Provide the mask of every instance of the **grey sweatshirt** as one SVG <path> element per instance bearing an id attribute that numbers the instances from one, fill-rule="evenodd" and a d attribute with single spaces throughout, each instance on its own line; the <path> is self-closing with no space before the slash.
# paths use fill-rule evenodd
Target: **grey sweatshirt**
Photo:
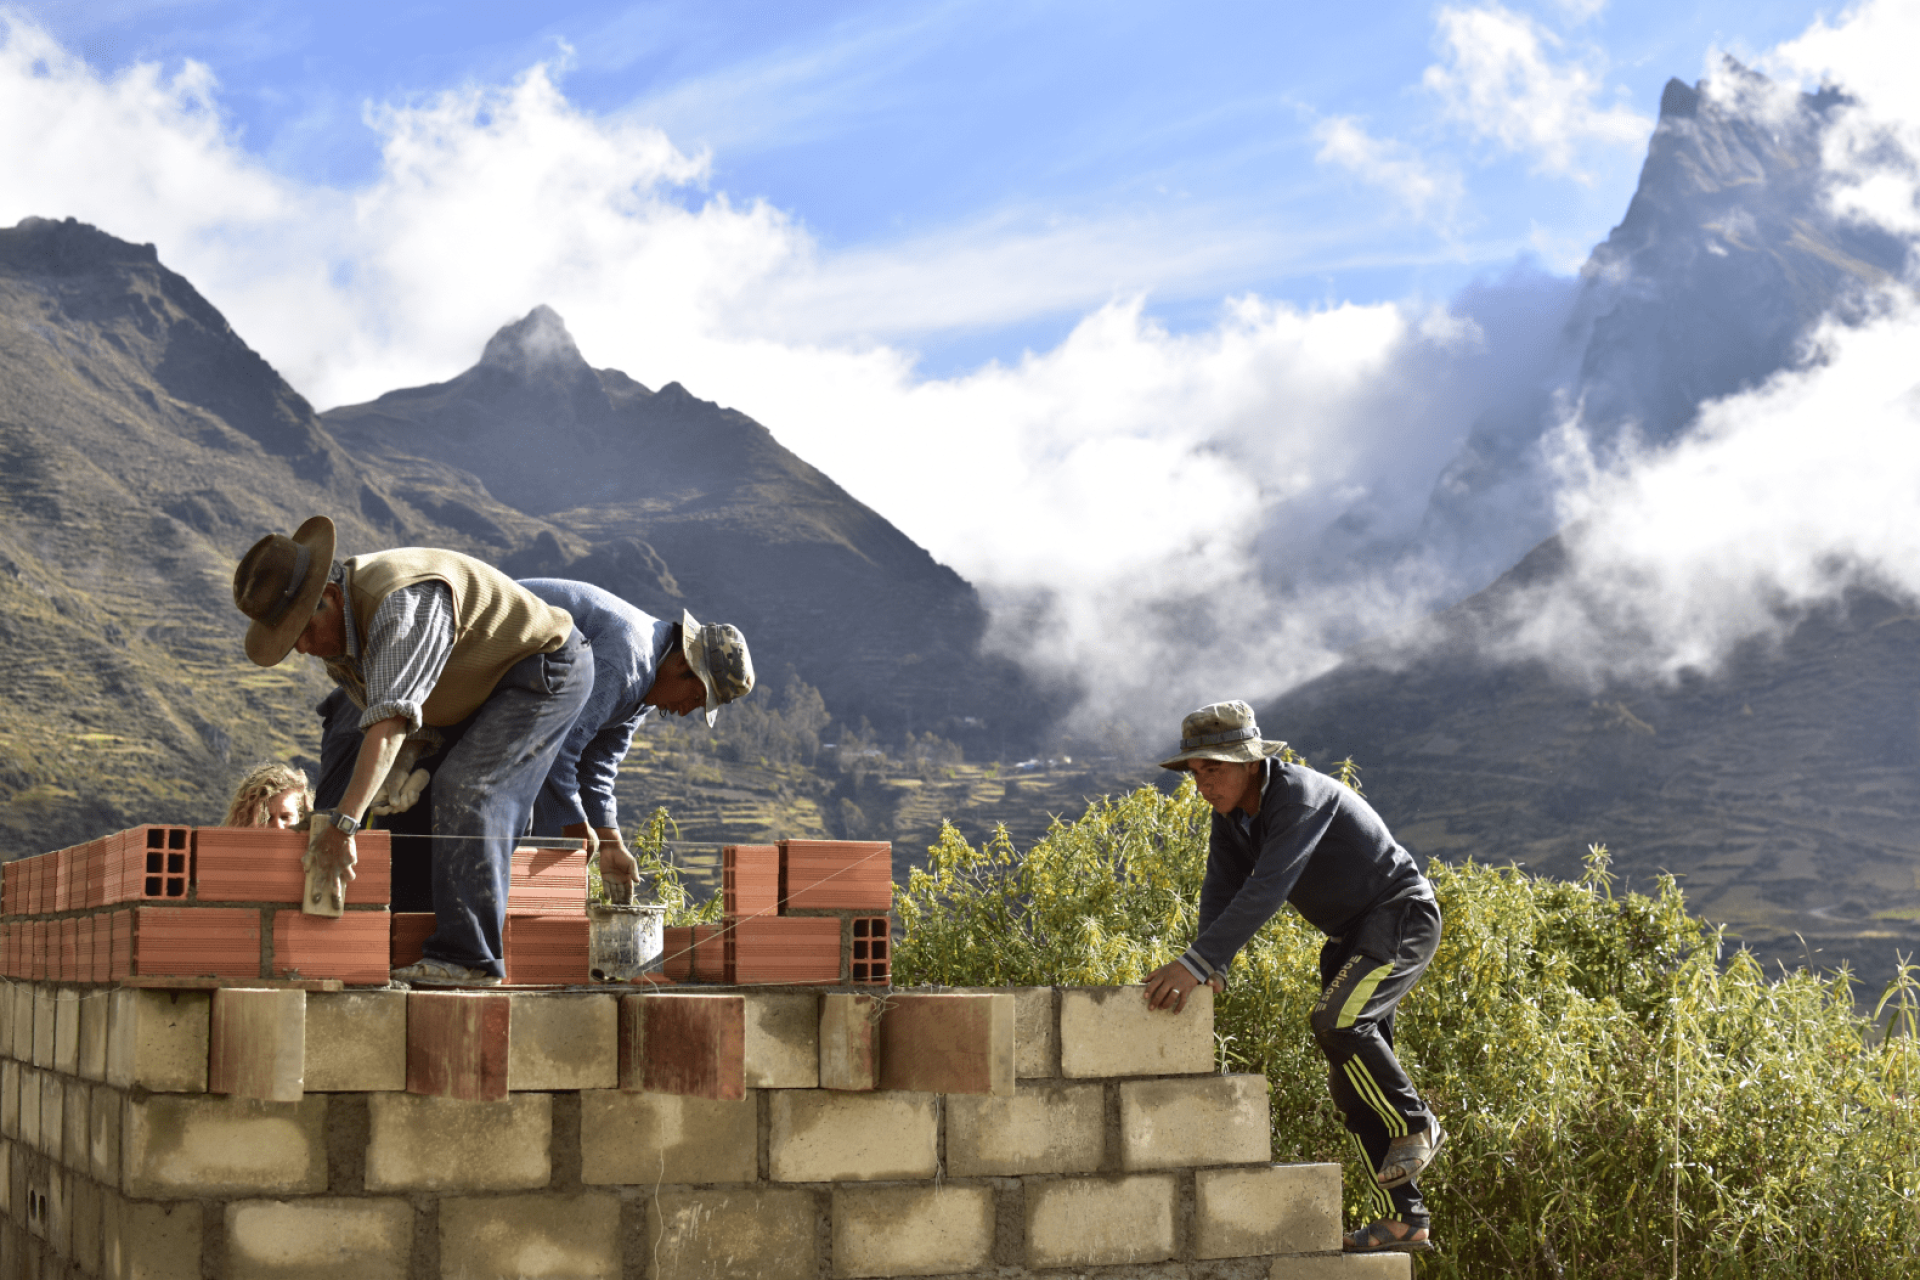
<path id="1" fill-rule="evenodd" d="M 1267 759 L 1259 813 L 1250 817 L 1241 810 L 1213 816 L 1207 869 L 1201 890 L 1197 939 L 1179 959 L 1202 982 L 1226 966 L 1258 929 L 1289 901 L 1308 922 L 1330 936 L 1343 936 L 1368 912 L 1396 900 L 1434 896 L 1431 884 L 1363 798 L 1337 781 L 1310 769 Z"/>

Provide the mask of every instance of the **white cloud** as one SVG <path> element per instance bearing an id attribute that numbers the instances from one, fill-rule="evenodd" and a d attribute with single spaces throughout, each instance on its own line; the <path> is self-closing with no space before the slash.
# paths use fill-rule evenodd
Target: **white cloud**
<path id="1" fill-rule="evenodd" d="M 1437 166 L 1398 141 L 1373 138 L 1357 121 L 1347 117 L 1324 119 L 1315 127 L 1315 137 L 1322 145 L 1315 158 L 1322 164 L 1333 164 L 1390 193 L 1417 218 L 1451 219 L 1464 194 L 1461 176 L 1448 166 Z"/>
<path id="2" fill-rule="evenodd" d="M 1582 178 L 1581 154 L 1587 146 L 1642 146 L 1654 125 L 1651 120 L 1621 105 L 1604 106 L 1596 101 L 1604 91 L 1605 63 L 1600 53 L 1567 50 L 1565 42 L 1530 18 L 1495 4 L 1477 8 L 1444 7 L 1436 19 L 1443 60 L 1425 71 L 1424 86 L 1438 97 L 1446 115 L 1478 137 L 1492 140 L 1508 150 L 1529 154 L 1540 171 Z"/>

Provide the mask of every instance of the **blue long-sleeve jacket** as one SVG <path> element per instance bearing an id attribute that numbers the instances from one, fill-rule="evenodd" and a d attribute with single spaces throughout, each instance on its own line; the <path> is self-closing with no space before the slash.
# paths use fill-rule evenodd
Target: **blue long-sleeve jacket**
<path id="1" fill-rule="evenodd" d="M 1343 936 L 1369 911 L 1400 898 L 1433 897 L 1431 884 L 1364 798 L 1337 781 L 1309 768 L 1267 759 L 1259 812 L 1250 818 L 1242 811 L 1213 816 L 1207 868 L 1201 891 L 1197 937 L 1180 961 L 1202 981 L 1225 967 L 1261 926 L 1289 901 L 1308 922 L 1330 936 Z"/>
<path id="2" fill-rule="evenodd" d="M 620 763 L 630 747 L 633 734 L 653 708 L 643 705 L 672 636 L 673 624 L 654 618 L 609 592 L 587 583 L 555 579 L 528 579 L 519 583 L 541 600 L 567 610 L 592 648 L 594 663 L 593 690 L 559 749 L 543 792 L 542 819 L 559 814 L 561 824 L 587 823 L 598 828 L 618 825 L 614 786 Z"/>

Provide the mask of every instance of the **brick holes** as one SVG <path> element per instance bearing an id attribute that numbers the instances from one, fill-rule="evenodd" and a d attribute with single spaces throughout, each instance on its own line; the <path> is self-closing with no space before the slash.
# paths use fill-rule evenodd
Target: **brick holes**
<path id="1" fill-rule="evenodd" d="M 851 982 L 856 983 L 887 984 L 890 976 L 890 916 L 855 918 L 852 922 Z"/>

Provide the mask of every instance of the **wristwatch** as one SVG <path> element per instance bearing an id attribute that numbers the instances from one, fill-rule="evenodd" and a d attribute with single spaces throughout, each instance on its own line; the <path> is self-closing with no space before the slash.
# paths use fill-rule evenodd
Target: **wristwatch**
<path id="1" fill-rule="evenodd" d="M 329 823 L 351 840 L 362 825 L 360 821 L 343 811 L 334 811 Z"/>

